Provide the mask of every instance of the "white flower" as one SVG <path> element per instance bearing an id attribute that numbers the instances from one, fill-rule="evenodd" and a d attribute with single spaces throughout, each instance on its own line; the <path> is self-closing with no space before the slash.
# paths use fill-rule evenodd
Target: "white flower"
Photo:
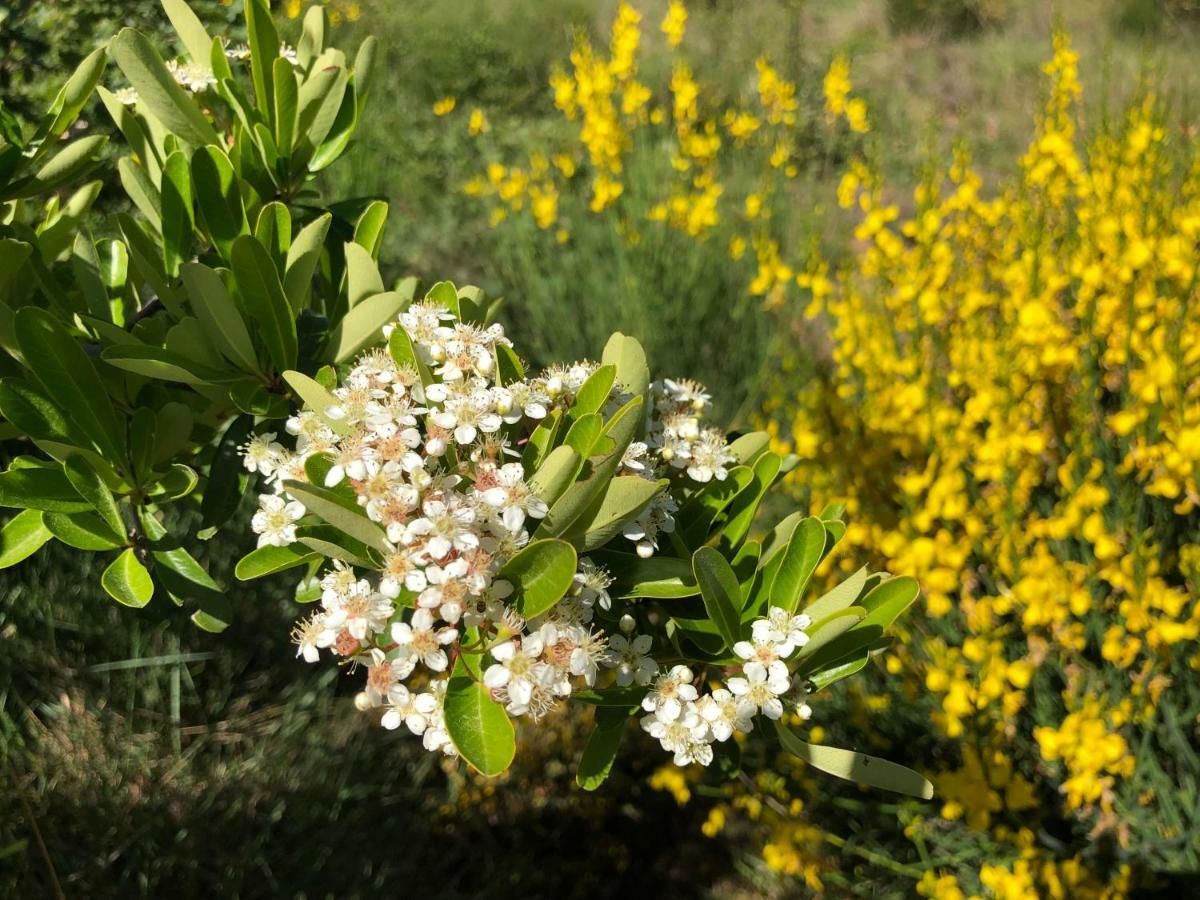
<path id="1" fill-rule="evenodd" d="M 251 473 L 256 472 L 265 476 L 270 477 L 278 467 L 286 452 L 282 445 L 275 441 L 276 433 L 272 432 L 267 432 L 254 437 L 241 447 L 244 467 Z"/>
<path id="2" fill-rule="evenodd" d="M 689 477 L 698 482 L 705 483 L 715 478 L 722 481 L 729 475 L 727 467 L 736 463 L 736 458 L 729 451 L 725 435 L 719 430 L 710 428 L 705 430 L 690 447 L 688 453 L 687 472 Z"/>
<path id="3" fill-rule="evenodd" d="M 496 662 L 484 672 L 484 685 L 493 690 L 505 687 L 514 714 L 521 714 L 528 706 L 536 685 L 550 686 L 546 683 L 552 675 L 551 667 L 539 659 L 545 646 L 541 634 L 526 635 L 520 642 L 510 640 L 492 648 L 491 655 Z"/>
<path id="4" fill-rule="evenodd" d="M 438 710 L 438 700 L 430 693 L 413 694 L 405 685 L 396 684 L 387 692 L 387 710 L 382 717 L 381 724 L 389 730 L 397 728 L 402 722 L 413 734 L 423 735 Z"/>
<path id="5" fill-rule="evenodd" d="M 201 93 L 218 83 L 210 68 L 195 62 L 182 63 L 172 60 L 166 64 L 169 71 L 179 86 L 184 88 L 192 93 Z"/>
<path id="6" fill-rule="evenodd" d="M 457 637 L 457 630 L 452 627 L 434 628 L 434 620 L 432 611 L 422 608 L 415 611 L 409 623 L 401 622 L 393 624 L 391 628 L 391 637 L 396 644 L 401 656 L 414 658 L 431 670 L 437 672 L 445 671 L 448 665 L 448 659 L 443 647 L 454 642 Z"/>
<path id="7" fill-rule="evenodd" d="M 279 50 L 279 56 L 287 61 L 293 66 L 298 66 L 297 50 L 285 42 L 281 42 Z"/>
<path id="8" fill-rule="evenodd" d="M 753 723 L 748 705 L 742 703 L 725 688 L 719 688 L 697 701 L 697 709 L 701 717 L 707 724 L 714 739 L 722 742 L 730 738 L 735 731 L 747 733 L 753 730 Z"/>
<path id="9" fill-rule="evenodd" d="M 259 535 L 257 547 L 272 546 L 284 547 L 296 541 L 296 522 L 305 515 L 305 507 L 297 501 L 287 501 L 283 496 L 263 494 L 259 498 L 260 509 L 253 515 L 251 522 L 252 531 Z"/>
<path id="10" fill-rule="evenodd" d="M 683 665 L 676 665 L 667 672 L 658 676 L 651 690 L 642 700 L 642 709 L 654 713 L 657 718 L 665 722 L 672 722 L 680 716 L 686 704 L 696 700 L 698 693 L 692 683 L 694 676 L 691 670 Z"/>
<path id="11" fill-rule="evenodd" d="M 706 766 L 711 762 L 713 754 L 709 741 L 709 730 L 705 721 L 699 716 L 694 703 L 689 703 L 677 718 L 667 722 L 654 715 L 644 716 L 641 721 L 642 728 L 653 737 L 659 740 L 664 749 L 673 753 L 675 764 L 681 766 L 696 762 Z"/>
<path id="12" fill-rule="evenodd" d="M 320 639 L 324 628 L 322 618 L 318 613 L 307 618 L 300 620 L 293 630 L 292 635 L 293 640 L 297 645 L 297 656 L 302 656 L 306 662 L 313 663 L 319 660 Z"/>
<path id="13" fill-rule="evenodd" d="M 479 537 L 473 528 L 476 517 L 475 509 L 465 503 L 454 501 L 452 505 L 444 500 L 430 499 L 422 505 L 423 516 L 410 522 L 402 539 L 405 544 L 413 544 L 423 540 L 423 551 L 431 560 L 442 560 L 453 550 L 464 552 L 479 546 Z"/>
<path id="14" fill-rule="evenodd" d="M 734 654 L 746 661 L 743 668 L 747 673 L 756 669 L 766 669 L 791 655 L 794 649 L 792 644 L 787 642 L 780 644 L 760 632 L 753 635 L 753 641 L 740 641 L 734 644 L 733 648 Z"/>
<path id="15" fill-rule="evenodd" d="M 486 487 L 481 493 L 482 500 L 489 506 L 499 511 L 502 522 L 509 531 L 516 532 L 522 528 L 527 515 L 536 518 L 543 518 L 548 512 L 548 505 L 533 492 L 524 479 L 524 469 L 520 463 L 510 463 L 493 470 L 483 469 L 479 475 Z M 477 491 L 480 483 L 477 479 Z"/>
<path id="16" fill-rule="evenodd" d="M 128 86 L 116 91 L 114 96 L 118 102 L 124 106 L 132 107 L 138 102 L 139 96 L 135 88 Z"/>
<path id="17" fill-rule="evenodd" d="M 653 642 L 650 635 L 611 635 L 609 642 L 608 654 L 603 662 L 607 667 L 616 669 L 616 682 L 618 686 L 624 687 L 634 683 L 641 685 L 649 685 L 658 670 L 658 665 L 649 655 Z"/>
<path id="18" fill-rule="evenodd" d="M 812 624 L 811 618 L 805 614 L 793 614 L 780 607 L 772 607 L 766 617 L 755 620 L 752 626 L 752 634 L 757 642 L 773 642 L 780 647 L 779 655 L 784 658 L 790 656 L 794 649 L 798 649 L 808 644 L 809 636 L 806 631 Z M 794 648 L 785 650 L 784 647 Z"/>
<path id="19" fill-rule="evenodd" d="M 775 662 L 770 668 L 759 665 L 747 665 L 744 677 L 735 677 L 728 680 L 728 687 L 731 693 L 736 696 L 743 705 L 743 711 L 759 710 L 772 719 L 779 719 L 783 713 L 783 704 L 780 697 L 790 689 L 790 681 L 786 667 L 782 662 Z"/>

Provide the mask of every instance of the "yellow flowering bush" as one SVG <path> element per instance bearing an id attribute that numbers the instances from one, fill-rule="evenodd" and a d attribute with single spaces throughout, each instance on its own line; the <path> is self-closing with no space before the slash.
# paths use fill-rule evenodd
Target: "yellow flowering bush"
<path id="1" fill-rule="evenodd" d="M 1149 89 L 1111 126 L 1084 131 L 1076 55 L 1060 32 L 1045 71 L 1049 91 L 1031 143 L 1012 181 L 988 192 L 962 149 L 944 171 L 929 170 L 909 200 L 898 199 L 865 156 L 848 165 L 838 199 L 858 215 L 853 251 L 840 267 L 813 256 L 796 278 L 811 294 L 805 316 L 827 330 L 829 359 L 810 373 L 787 357 L 767 412 L 779 440 L 804 458 L 790 477 L 801 496 L 844 496 L 852 521 L 847 544 L 879 548 L 896 571 L 917 576 L 925 589 L 924 612 L 887 670 L 911 708 L 871 718 L 880 745 L 908 744 L 938 788 L 933 806 L 896 809 L 903 835 L 874 870 L 910 876 L 925 897 L 1114 897 L 1196 867 L 1200 630 L 1200 307 L 1196 304 L 1200 224 L 1200 153 L 1186 135 L 1174 135 L 1162 104 Z M 766 865 L 813 882 L 845 870 L 845 851 L 826 834 L 801 843 L 792 816 L 764 815 Z M 852 114 L 840 61 L 824 82 L 828 113 L 865 124 L 866 110 Z M 806 824 L 824 828 L 835 806 L 818 804 L 801 815 Z M 923 742 L 917 726 L 931 722 L 937 737 Z M 807 796 L 799 781 L 775 797 Z"/>
<path id="2" fill-rule="evenodd" d="M 585 348 L 617 324 L 634 333 L 659 357 L 687 359 L 691 372 L 737 401 L 720 413 L 730 416 L 755 393 L 764 373 L 749 361 L 762 358 L 774 333 L 761 307 L 776 308 L 800 292 L 783 250 L 803 240 L 812 223 L 811 176 L 838 156 L 844 145 L 858 147 L 868 127 L 865 102 L 852 92 L 846 60 L 836 59 L 822 95 L 819 76 L 808 94 L 776 62 L 760 56 L 732 88 L 706 78 L 707 60 L 689 49 L 687 8 L 673 0 L 655 24 L 639 8 L 621 2 L 603 43 L 580 31 L 565 63 L 553 70 L 548 88 L 560 118 L 557 131 L 533 134 L 482 125 L 503 111 L 474 109 L 461 127 L 475 138 L 479 167 L 460 187 L 486 217 L 489 257 L 504 283 L 523 285 L 521 303 L 505 311 L 531 338 L 535 357 Z M 578 322 L 562 322 L 562 297 L 587 293 L 592 280 L 623 285 L 617 299 Z M 575 260 L 604 260 L 602 268 L 589 264 L 556 279 Z M 697 338 L 680 334 L 681 314 Z M 550 256 L 557 260 L 551 272 L 540 262 Z M 718 348 L 745 348 L 733 358 Z M 687 303 L 663 302 L 684 296 Z"/>

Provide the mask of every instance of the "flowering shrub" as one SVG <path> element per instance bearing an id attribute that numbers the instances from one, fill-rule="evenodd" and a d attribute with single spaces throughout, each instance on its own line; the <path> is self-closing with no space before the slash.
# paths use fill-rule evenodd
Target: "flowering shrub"
<path id="1" fill-rule="evenodd" d="M 842 202 L 861 211 L 860 247 L 838 272 L 814 258 L 800 277 L 814 298 L 807 312 L 829 323 L 832 359 L 798 391 L 781 383 L 771 414 L 783 425 L 777 436 L 802 458 L 791 477 L 798 493 L 846 494 L 849 544 L 878 547 L 901 572 L 920 577 L 929 600 L 890 667 L 920 723 L 931 722 L 940 741 L 929 749 L 926 770 L 939 790 L 940 816 L 909 816 L 895 854 L 915 860 L 908 872 L 926 896 L 1118 896 L 1162 873 L 1195 871 L 1194 835 L 1200 812 L 1192 786 L 1197 776 L 1196 640 L 1200 632 L 1197 470 L 1200 463 L 1200 322 L 1194 300 L 1200 201 L 1194 141 L 1173 139 L 1160 103 L 1146 93 L 1119 123 L 1080 141 L 1076 56 L 1061 33 L 1047 67 L 1049 96 L 1016 180 L 989 197 L 962 152 L 946 172 L 929 172 L 903 214 L 873 166 L 860 158 L 842 181 Z M 782 817 L 771 826 L 771 865 L 818 880 L 837 865 L 819 850 L 827 824 L 814 809 L 808 836 Z M 875 725 L 877 746 L 905 738 L 892 720 Z M 871 691 L 860 699 L 865 709 L 888 708 L 888 695 Z M 953 858 L 966 845 L 978 855 Z"/>
<path id="2" fill-rule="evenodd" d="M 297 367 L 309 370 L 350 357 L 374 337 L 406 300 L 401 292 L 385 290 L 375 262 L 388 207 L 383 202 L 359 202 L 324 211 L 312 182 L 351 144 L 365 96 L 374 41 L 364 41 L 351 65 L 343 51 L 326 46 L 326 19 L 320 6 L 309 9 L 296 47 L 281 42 L 264 0 L 245 0 L 247 45 L 210 35 L 184 0 L 161 0 L 185 53 L 164 61 L 148 37 L 128 27 L 83 60 L 32 129 L 0 107 L 0 404 L 5 439 L 20 442 L 0 480 L 0 505 L 21 510 L 0 530 L 0 568 L 18 564 L 52 539 L 89 552 L 112 553 L 99 577 L 105 592 L 124 605 L 142 608 L 156 595 L 186 609 L 199 628 L 222 631 L 233 616 L 225 593 L 183 543 L 196 531 L 207 537 L 235 515 L 244 492 L 236 452 L 257 417 L 280 417 L 290 408 L 280 371 Z M 116 167 L 124 209 L 106 221 L 88 218 L 102 180 L 81 181 L 95 169 L 107 134 L 78 135 L 80 113 L 96 92 L 125 143 Z M 110 54 L 121 70 L 123 84 L 101 87 Z"/>
<path id="3" fill-rule="evenodd" d="M 511 716 L 537 721 L 567 697 L 596 705 L 596 725 L 576 777 L 591 790 L 607 777 L 627 720 L 642 712 L 641 725 L 681 765 L 737 758 L 735 735 L 745 736 L 760 715 L 774 722 L 781 745 L 821 769 L 868 784 L 928 797 L 932 786 L 908 769 L 848 751 L 810 746 L 785 725 L 810 718 L 809 693 L 854 673 L 888 645 L 883 633 L 917 596 L 916 581 L 859 571 L 806 607 L 799 602 L 812 573 L 846 529 L 832 509 L 817 517 L 788 516 L 763 540 L 749 538 L 756 511 L 769 490 L 796 462 L 769 451 L 764 431 L 732 440 L 702 420 L 711 397 L 688 379 L 652 382 L 640 344 L 618 333 L 609 340 L 600 363 L 582 362 L 529 375 L 477 292 L 442 282 L 387 326 L 388 348 L 363 352 L 340 381 L 329 368 L 313 379 L 293 371 L 284 376 L 306 405 L 286 423 L 295 448 L 286 450 L 273 431 L 260 433 L 245 446 L 244 464 L 271 484 L 252 523 L 260 545 L 237 565 L 241 579 L 303 566 L 297 599 L 321 604 L 295 628 L 300 655 L 315 663 L 323 651 L 366 670 L 360 708 L 383 708 L 382 725 L 420 734 L 427 749 L 461 757 L 486 776 L 504 772 L 516 752 Z"/>

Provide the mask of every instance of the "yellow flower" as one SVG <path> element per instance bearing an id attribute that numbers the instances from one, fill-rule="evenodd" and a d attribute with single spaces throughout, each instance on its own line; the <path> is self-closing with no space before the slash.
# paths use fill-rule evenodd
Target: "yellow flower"
<path id="1" fill-rule="evenodd" d="M 687 12 L 683 3 L 678 0 L 671 0 L 668 5 L 667 12 L 661 23 L 660 29 L 666 37 L 667 44 L 672 48 L 677 47 L 682 41 L 684 37 L 687 18 Z"/>
<path id="2" fill-rule="evenodd" d="M 468 124 L 468 131 L 471 136 L 476 136 L 490 131 L 490 125 L 485 114 L 482 109 L 474 108 L 470 114 Z"/>
<path id="3" fill-rule="evenodd" d="M 446 96 L 436 101 L 433 105 L 432 110 L 435 116 L 441 117 L 446 115 L 453 111 L 456 105 L 456 99 L 452 96 Z"/>

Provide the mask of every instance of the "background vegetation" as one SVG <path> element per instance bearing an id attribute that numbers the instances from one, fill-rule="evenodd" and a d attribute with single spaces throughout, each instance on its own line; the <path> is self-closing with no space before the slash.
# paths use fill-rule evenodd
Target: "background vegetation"
<path id="1" fill-rule="evenodd" d="M 1071 109 L 1069 142 L 1128 138 L 1127 107 L 1154 74 L 1163 158 L 1187 170 L 1193 158 L 1195 11 L 1190 3 L 1043 4 L 1013 0 L 691 3 L 681 48 L 660 31 L 665 3 L 637 3 L 642 16 L 614 40 L 615 2 L 330 2 L 330 11 L 352 45 L 365 32 L 379 36 L 383 51 L 358 151 L 331 172 L 330 196 L 380 195 L 393 205 L 382 256 L 389 277 L 440 274 L 508 296 L 506 318 L 544 358 L 596 354 L 601 334 L 634 330 L 664 367 L 704 379 L 731 420 L 768 416 L 813 461 L 796 485 L 803 502 L 857 497 L 861 544 L 922 578 L 933 606 L 918 633 L 945 652 L 914 661 L 905 695 L 839 694 L 820 700 L 815 723 L 844 743 L 873 746 L 942 778 L 934 806 L 885 803 L 799 770 L 722 789 L 660 767 L 656 749 L 637 754 L 597 797 L 572 789 L 571 719 L 502 784 L 471 780 L 357 715 L 335 676 L 289 659 L 284 639 L 293 614 L 288 580 L 232 591 L 237 623 L 223 637 L 204 635 L 166 611 L 116 609 L 69 553 L 45 554 L 3 574 L 0 602 L 0 759 L 8 802 L 0 810 L 0 890 L 23 895 L 373 895 L 419 879 L 465 897 L 504 871 L 512 895 L 616 896 L 635 889 L 676 896 L 912 895 L 1078 896 L 1186 888 L 1197 877 L 1196 804 L 1176 803 L 1196 781 L 1197 713 L 1185 634 L 1124 667 L 1101 653 L 1106 629 L 1131 616 L 1095 567 L 1095 537 L 1112 534 L 1122 557 L 1165 545 L 1169 559 L 1152 577 L 1184 598 L 1170 619 L 1185 625 L 1195 606 L 1196 574 L 1178 555 L 1196 515 L 1165 510 L 1121 467 L 1125 448 L 1087 403 L 1069 410 L 1068 424 L 1114 446 L 1100 481 L 1126 506 L 1100 504 L 1105 528 L 1068 550 L 1052 544 L 1031 596 L 1062 599 L 1059 572 L 1080 574 L 1085 644 L 1075 660 L 1020 683 L 1041 639 L 1056 660 L 1071 636 L 1026 618 L 1029 601 L 995 610 L 996 584 L 980 590 L 963 573 L 997 570 L 1006 588 L 1021 580 L 999 562 L 1042 551 L 993 546 L 978 537 L 996 522 L 986 505 L 955 518 L 921 486 L 911 503 L 894 500 L 929 461 L 967 447 L 966 432 L 906 431 L 895 419 L 902 400 L 877 389 L 920 373 L 947 377 L 962 358 L 906 353 L 918 324 L 937 340 L 939 322 L 908 323 L 888 302 L 932 270 L 911 260 L 879 274 L 880 225 L 924 212 L 954 147 L 968 142 L 981 196 L 1029 181 L 1022 161 L 1043 117 L 1054 23 L 1072 34 L 1084 101 Z M 126 24 L 163 29 L 155 3 L 74 2 L 16 5 L 0 23 L 0 92 L 9 106 L 35 105 L 91 45 Z M 1083 671 L 1104 679 L 1104 706 L 1070 720 L 1094 741 L 1121 739 L 1112 760 L 1109 808 L 1059 797 L 1071 761 L 1046 755 L 1037 726 L 1064 733 L 1073 697 L 1063 676 Z M 593 211 L 606 147 L 582 138 L 550 84 L 612 78 L 624 197 Z M 1144 718 L 1144 696 L 1115 720 L 1132 670 L 1173 677 L 1162 716 Z M 1005 534 L 1056 513 L 1078 492 L 1057 480 L 1039 480 Z M 1075 252 L 1079 209 L 1048 194 L 1062 217 L 1029 247 Z M 833 325 L 858 318 L 902 348 L 863 359 Z M 828 98 L 830 65 L 840 53 L 851 65 L 846 98 L 864 102 L 867 127 Z M 679 60 L 689 64 L 699 114 L 673 109 Z M 930 476 L 951 480 L 939 497 L 981 490 L 952 480 L 980 460 L 953 458 Z M 1185 208 L 1165 171 L 1145 178 L 1161 208 Z M 762 126 L 739 144 L 721 118 L 730 110 L 755 114 Z M 222 576 L 243 548 L 216 540 L 203 561 Z M 988 240 L 982 213 L 949 246 L 957 254 Z M 838 292 L 823 280 L 845 262 L 866 287 Z M 726 143 L 715 157 L 694 140 L 712 120 Z M 762 89 L 762 57 L 776 75 L 776 123 Z M 631 79 L 652 95 L 628 113 L 619 107 Z M 215 32 L 231 13 L 215 2 L 195 4 Z M 1101 413 L 1142 410 L 1138 398 L 1118 391 Z M 1011 463 L 1012 480 L 1051 469 L 1042 458 Z M 986 346 L 1006 360 L 1017 337 L 999 328 Z M 814 293 L 827 295 L 832 319 L 804 319 Z M 1183 226 L 1166 213 L 1155 220 L 1154 247 Z M 1017 734 L 1002 728 L 1016 693 L 1025 716 Z M 838 189 L 866 194 L 871 202 L 843 210 Z M 744 364 L 770 350 L 778 365 L 763 373 Z M 1195 406 L 1194 383 L 1183 369 L 1174 387 Z M 1118 155 L 1109 170 L 1118 181 L 1136 168 Z M 918 410 L 943 398 L 923 381 Z M 964 695 L 963 733 L 946 724 Z M 1162 291 L 1188 308 L 1187 283 Z M 774 130 L 792 137 L 778 166 Z M 592 63 L 572 61 L 586 34 Z M 962 298 L 972 285 L 950 281 L 947 295 Z M 1137 206 L 1095 208 L 1128 219 Z M 285 1 L 276 8 L 283 22 L 299 8 Z M 1152 444 L 1156 421 L 1137 420 Z M 716 222 L 705 217 L 714 184 Z"/>

